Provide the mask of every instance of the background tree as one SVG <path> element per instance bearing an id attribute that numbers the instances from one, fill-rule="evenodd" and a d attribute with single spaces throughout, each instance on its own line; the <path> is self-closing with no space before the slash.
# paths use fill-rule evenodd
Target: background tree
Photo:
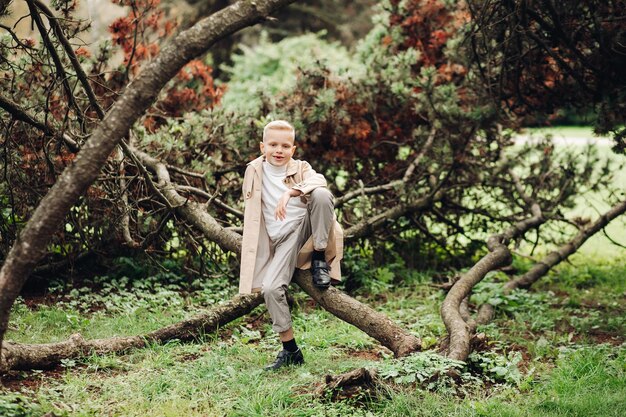
<path id="1" fill-rule="evenodd" d="M 626 145 L 625 114 L 626 81 L 623 75 L 626 65 L 626 5 L 623 0 L 597 1 L 573 1 L 557 2 L 546 0 L 536 2 L 510 1 L 498 2 L 469 0 L 467 4 L 473 23 L 468 41 L 471 46 L 472 60 L 489 91 L 496 101 L 503 103 L 513 115 L 520 117 L 520 121 L 554 115 L 560 109 L 591 110 L 596 134 L 612 134 L 617 152 L 624 152 Z"/>

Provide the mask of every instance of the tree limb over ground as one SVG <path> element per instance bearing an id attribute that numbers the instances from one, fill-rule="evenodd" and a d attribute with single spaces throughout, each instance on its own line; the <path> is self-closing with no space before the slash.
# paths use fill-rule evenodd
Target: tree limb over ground
<path id="1" fill-rule="evenodd" d="M 56 366 L 64 359 L 80 358 L 93 354 L 122 353 L 134 348 L 142 348 L 151 343 L 163 343 L 173 340 L 189 341 L 198 338 L 204 334 L 215 332 L 231 321 L 247 314 L 264 301 L 259 293 L 251 295 L 236 296 L 227 302 L 214 308 L 208 312 L 154 331 L 143 335 L 90 340 L 84 340 L 80 334 L 73 334 L 67 341 L 45 344 L 22 344 L 5 341 L 2 347 L 0 366 L 0 374 L 13 370 L 45 369 Z"/>
<path id="2" fill-rule="evenodd" d="M 461 313 L 461 303 L 468 297 L 475 285 L 481 281 L 489 272 L 509 264 L 512 259 L 508 245 L 511 240 L 523 234 L 532 228 L 537 227 L 546 221 L 541 209 L 523 190 L 519 179 L 513 172 L 509 173 L 515 183 L 521 198 L 528 204 L 532 216 L 516 223 L 503 233 L 492 235 L 487 242 L 489 253 L 484 256 L 452 286 L 441 306 L 441 315 L 449 335 L 448 357 L 457 360 L 465 361 L 470 353 L 470 341 L 473 330 Z"/>
<path id="3" fill-rule="evenodd" d="M 495 306 L 488 304 L 481 305 L 475 319 L 471 317 L 467 305 L 467 301 L 474 285 L 484 278 L 486 273 L 506 264 L 511 255 L 510 250 L 505 245 L 516 235 L 535 226 L 542 221 L 541 211 L 538 206 L 534 208 L 534 216 L 520 222 L 510 228 L 503 234 L 490 236 L 488 246 L 491 251 L 480 260 L 458 281 L 453 285 L 442 306 L 441 313 L 449 333 L 449 338 L 446 352 L 448 357 L 465 361 L 471 350 L 471 340 L 478 324 L 485 324 L 492 320 L 495 315 Z M 571 240 L 539 261 L 525 274 L 508 282 L 504 287 L 504 294 L 509 293 L 516 288 L 528 288 L 546 274 L 549 270 L 565 260 L 579 249 L 585 241 L 603 229 L 613 220 L 626 213 L 626 200 L 623 200 L 604 213 L 593 223 L 585 227 Z M 316 394 L 320 396 L 329 391 L 336 395 L 335 391 L 345 389 L 341 386 L 347 381 L 347 390 L 353 389 L 352 383 L 368 387 L 376 384 L 373 371 L 362 368 L 334 376 L 327 375 L 325 382 L 316 389 Z"/>

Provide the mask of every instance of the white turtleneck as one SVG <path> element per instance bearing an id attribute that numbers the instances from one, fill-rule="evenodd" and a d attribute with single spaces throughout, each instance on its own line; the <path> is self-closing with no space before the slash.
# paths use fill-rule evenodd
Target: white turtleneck
<path id="1" fill-rule="evenodd" d="M 267 232 L 271 240 L 275 241 L 294 228 L 294 223 L 299 223 L 305 215 L 307 208 L 305 203 L 303 203 L 299 197 L 294 197 L 290 199 L 286 207 L 286 216 L 284 220 L 276 219 L 275 214 L 276 205 L 282 194 L 289 189 L 284 182 L 286 175 L 286 165 L 282 166 L 275 166 L 265 161 L 263 163 L 263 173 L 262 208 Z"/>

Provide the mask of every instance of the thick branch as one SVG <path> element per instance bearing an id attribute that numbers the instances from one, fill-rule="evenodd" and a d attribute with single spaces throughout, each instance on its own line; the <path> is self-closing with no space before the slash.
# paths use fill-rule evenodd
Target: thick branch
<path id="1" fill-rule="evenodd" d="M 600 231 L 613 220 L 626 212 L 626 200 L 624 200 L 599 217 L 596 221 L 580 230 L 580 231 L 573 239 L 547 255 L 523 275 L 508 282 L 504 285 L 503 292 L 505 295 L 518 288 L 528 288 L 542 277 L 552 268 L 565 260 L 574 253 L 592 236 Z M 490 322 L 495 316 L 495 307 L 487 303 L 480 306 L 476 320 L 476 324 L 485 324 Z"/>
<path id="2" fill-rule="evenodd" d="M 516 288 L 528 288 L 548 272 L 548 270 L 566 259 L 575 252 L 592 236 L 602 230 L 610 222 L 626 212 L 626 200 L 624 200 L 599 217 L 596 221 L 584 228 L 569 242 L 549 254 L 539 262 L 534 265 L 528 272 L 506 284 L 505 288 L 509 291 Z"/>
<path id="3" fill-rule="evenodd" d="M 405 356 L 421 349 L 421 340 L 399 326 L 385 315 L 374 310 L 368 306 L 347 295 L 334 287 L 321 291 L 314 287 L 312 283 L 312 277 L 308 271 L 298 270 L 294 277 L 294 281 L 308 294 L 323 307 L 336 316 L 360 329 L 394 352 L 395 357 Z"/>
<path id="4" fill-rule="evenodd" d="M 176 191 L 176 187 L 171 183 L 170 176 L 166 164 L 139 150 L 131 149 L 132 153 L 147 167 L 157 174 L 158 182 L 156 185 L 158 190 L 167 201 L 176 211 L 180 215 L 188 220 L 200 230 L 211 240 L 215 242 L 224 249 L 236 253 L 240 253 L 241 236 L 234 232 L 223 228 L 204 208 L 201 204 L 187 199 L 182 196 Z"/>
<path id="5" fill-rule="evenodd" d="M 182 186 L 178 185 L 175 187 L 177 191 L 178 190 L 192 193 L 198 196 L 205 198 L 217 206 L 232 214 L 241 219 L 245 218 L 244 217 L 244 213 L 228 205 L 218 198 L 196 187 L 188 186 Z"/>
<path id="6" fill-rule="evenodd" d="M 527 196 L 518 177 L 510 173 L 520 196 L 529 205 L 532 216 L 514 224 L 502 234 L 490 236 L 487 243 L 489 253 L 484 256 L 452 286 L 441 306 L 441 315 L 449 335 L 449 344 L 447 356 L 456 360 L 466 360 L 470 352 L 470 339 L 475 327 L 474 323 L 469 324 L 463 317 L 461 310 L 461 305 L 464 299 L 469 296 L 474 286 L 484 278 L 487 273 L 510 263 L 511 259 L 511 253 L 507 246 L 511 239 L 522 235 L 527 231 L 542 224 L 545 220 L 540 207 Z"/>
<path id="7" fill-rule="evenodd" d="M 228 323 L 250 312 L 262 302 L 262 297 L 258 294 L 236 296 L 224 304 L 216 307 L 208 312 L 154 331 L 143 335 L 90 340 L 84 340 L 80 334 L 74 334 L 67 341 L 47 344 L 37 344 L 33 345 L 4 342 L 1 353 L 0 374 L 13 370 L 45 369 L 57 365 L 64 359 L 78 358 L 93 354 L 122 353 L 133 348 L 142 348 L 151 343 L 163 343 L 175 339 L 184 341 L 196 339 L 204 334 L 214 332 Z"/>

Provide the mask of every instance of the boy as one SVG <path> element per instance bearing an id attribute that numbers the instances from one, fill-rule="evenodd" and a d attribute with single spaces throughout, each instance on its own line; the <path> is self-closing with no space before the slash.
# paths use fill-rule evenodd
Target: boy
<path id="1" fill-rule="evenodd" d="M 273 330 L 278 333 L 283 346 L 274 363 L 264 369 L 275 370 L 287 365 L 299 365 L 305 362 L 303 356 L 295 341 L 287 298 L 286 291 L 296 267 L 302 269 L 310 268 L 314 285 L 320 289 L 328 288 L 332 279 L 340 280 L 339 262 L 342 257 L 342 231 L 334 216 L 333 198 L 322 175 L 315 172 L 307 162 L 291 159 L 295 151 L 295 130 L 287 121 L 277 120 L 266 125 L 263 131 L 263 141 L 259 144 L 262 156 L 249 163 L 245 173 L 242 191 L 245 203 L 243 237 L 241 257 L 240 294 L 262 291 L 272 322 Z"/>

